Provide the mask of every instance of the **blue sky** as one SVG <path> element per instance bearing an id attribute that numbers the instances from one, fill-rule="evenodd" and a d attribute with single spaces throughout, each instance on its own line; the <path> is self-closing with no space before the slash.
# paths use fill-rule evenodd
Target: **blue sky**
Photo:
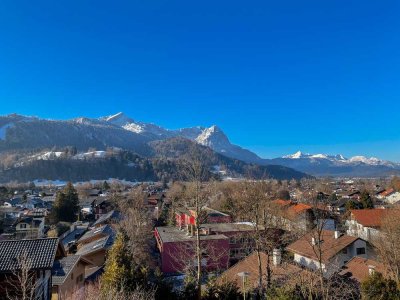
<path id="1" fill-rule="evenodd" d="M 400 132 L 399 128 L 400 90 L 400 1 L 390 1 L 129 1 L 22 1 L 6 0 L 0 2 L 0 114 L 19 113 L 57 119 L 65 119 L 80 116 L 96 117 L 123 111 L 134 119 L 153 122 L 169 128 L 216 124 L 224 130 L 233 142 L 253 150 L 264 157 L 273 157 L 301 150 L 305 152 L 343 153 L 348 156 L 359 154 L 400 161 Z"/>

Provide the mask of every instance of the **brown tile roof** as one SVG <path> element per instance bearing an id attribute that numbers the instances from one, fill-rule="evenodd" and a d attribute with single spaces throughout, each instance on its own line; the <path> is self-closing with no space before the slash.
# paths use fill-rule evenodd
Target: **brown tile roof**
<path id="1" fill-rule="evenodd" d="M 243 272 L 248 272 L 249 276 L 247 280 L 248 287 L 256 287 L 258 284 L 258 260 L 257 253 L 253 252 L 252 254 L 240 261 L 236 264 L 224 272 L 218 277 L 217 282 L 220 283 L 225 282 L 223 281 L 235 282 L 240 289 L 243 285 L 242 280 L 238 275 L 238 273 Z M 280 283 L 286 283 L 294 277 L 296 277 L 295 275 L 307 271 L 296 265 L 284 262 L 277 266 L 273 265 L 271 258 L 270 261 L 272 281 Z M 266 271 L 267 255 L 262 252 L 260 254 L 262 265 L 263 280 L 266 281 Z"/>
<path id="2" fill-rule="evenodd" d="M 383 264 L 374 260 L 362 258 L 356 256 L 349 261 L 343 268 L 343 269 L 339 274 L 353 279 L 361 283 L 364 280 L 369 276 L 369 266 L 375 267 L 375 271 L 381 273 L 385 275 L 387 271 Z"/>
<path id="3" fill-rule="evenodd" d="M 335 239 L 333 231 L 323 230 L 321 234 L 321 254 L 322 262 L 326 263 L 327 262 L 343 249 L 351 244 L 359 238 L 346 235 L 342 235 L 337 239 Z M 318 250 L 319 250 L 316 246 L 312 246 L 312 237 L 315 237 L 317 239 L 316 235 L 311 232 L 305 235 L 301 238 L 288 246 L 287 249 L 289 251 L 311 259 L 318 261 Z"/>
<path id="4" fill-rule="evenodd" d="M 380 196 L 385 197 L 393 193 L 394 193 L 394 189 L 392 188 L 391 188 L 387 190 L 382 191 L 384 192 L 379 193 Z"/>
<path id="5" fill-rule="evenodd" d="M 360 224 L 366 227 L 373 227 L 377 228 L 381 227 L 382 223 L 382 221 L 387 214 L 389 210 L 381 209 L 364 209 L 360 210 L 351 210 L 351 219 L 356 221 Z"/>
<path id="6" fill-rule="evenodd" d="M 274 200 L 273 203 L 281 209 L 284 217 L 285 217 L 292 220 L 296 219 L 298 216 L 308 211 L 309 211 L 313 210 L 311 206 L 303 203 L 297 203 L 293 202 L 290 200 L 284 200 L 278 199 L 280 200 Z"/>

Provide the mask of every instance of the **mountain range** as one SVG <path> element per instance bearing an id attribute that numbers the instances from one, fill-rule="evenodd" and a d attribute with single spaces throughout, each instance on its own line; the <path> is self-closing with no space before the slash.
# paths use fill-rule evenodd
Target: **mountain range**
<path id="1" fill-rule="evenodd" d="M 51 120 L 13 114 L 0 117 L 0 162 L 2 166 L 0 173 L 0 182 L 13 180 L 26 181 L 38 179 L 87 180 L 123 176 L 119 179 L 136 180 L 144 180 L 177 179 L 181 159 L 187 157 L 194 148 L 204 156 L 211 173 L 225 178 L 239 177 L 289 179 L 301 179 L 310 175 L 282 166 L 255 163 L 261 159 L 255 154 L 238 146 L 231 144 L 225 134 L 217 126 L 184 128 L 176 130 L 168 130 L 154 124 L 135 121 L 122 113 L 95 119 L 82 117 L 69 120 Z"/>
<path id="2" fill-rule="evenodd" d="M 376 158 L 375 157 L 355 156 L 347 158 L 340 154 L 335 155 L 319 154 L 309 154 L 299 151 L 291 155 L 287 155 L 282 157 L 269 160 L 269 163 L 278 164 L 293 168 L 300 171 L 317 176 L 351 177 L 380 177 L 400 174 L 400 164 Z"/>
<path id="3" fill-rule="evenodd" d="M 116 114 L 95 119 L 82 117 L 69 120 L 51 120 L 13 114 L 0 117 L 0 153 L 8 153 L 18 151 L 36 151 L 40 154 L 43 149 L 60 148 L 73 146 L 80 152 L 87 152 L 89 148 L 102 151 L 110 147 L 131 151 L 144 158 L 150 159 L 158 156 L 161 143 L 166 141 L 168 150 L 162 154 L 167 157 L 177 159 L 176 152 L 183 154 L 181 150 L 188 148 L 181 145 L 189 141 L 196 145 L 212 149 L 218 156 L 240 161 L 246 164 L 266 167 L 265 171 L 269 177 L 290 178 L 301 178 L 305 173 L 315 176 L 358 177 L 373 177 L 395 175 L 400 174 L 400 164 L 373 158 L 367 158 L 363 156 L 357 156 L 347 159 L 343 155 L 305 154 L 300 151 L 294 154 L 272 159 L 263 159 L 253 152 L 231 143 L 225 133 L 216 125 L 209 127 L 192 127 L 173 130 L 166 129 L 155 124 L 137 121 L 127 116 L 123 113 Z M 280 166 L 280 175 L 275 174 L 276 170 L 270 166 Z"/>

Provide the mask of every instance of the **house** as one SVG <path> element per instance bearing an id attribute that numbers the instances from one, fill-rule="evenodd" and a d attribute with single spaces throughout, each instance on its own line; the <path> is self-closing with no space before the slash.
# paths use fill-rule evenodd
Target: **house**
<path id="1" fill-rule="evenodd" d="M 210 224 L 211 223 L 231 223 L 231 218 L 229 215 L 205 206 L 206 207 L 202 207 L 201 212 L 205 216 L 202 216 L 203 221 L 201 222 Z M 176 225 L 181 228 L 187 225 L 195 225 L 195 221 L 196 213 L 195 209 L 191 208 L 178 208 L 175 213 L 175 217 Z"/>
<path id="2" fill-rule="evenodd" d="M 77 242 L 88 229 L 89 223 L 84 223 L 79 221 L 77 222 L 76 222 L 71 225 L 69 230 L 59 237 L 61 241 L 61 242 L 68 253 L 74 253 L 76 249 L 76 246 Z"/>
<path id="3" fill-rule="evenodd" d="M 351 210 L 350 219 L 346 221 L 347 234 L 352 236 L 359 237 L 367 241 L 371 241 L 373 238 L 378 236 L 380 232 L 380 228 L 383 220 L 389 211 L 385 209 L 380 209 L 376 208 L 376 209 Z"/>
<path id="4" fill-rule="evenodd" d="M 57 238 L 45 238 L 43 239 L 21 240 L 14 240 L 0 241 L 0 299 L 5 299 L 9 297 L 21 298 L 21 280 L 18 279 L 18 274 L 28 274 L 27 279 L 23 285 L 28 288 L 32 295 L 32 299 L 43 299 L 47 300 L 51 298 L 52 277 L 51 272 L 55 260 L 60 259 L 65 256 L 64 249 Z"/>
<path id="5" fill-rule="evenodd" d="M 394 192 L 392 193 L 384 198 L 383 197 L 383 201 L 389 204 L 395 204 L 399 202 L 400 202 L 400 192 Z"/>
<path id="6" fill-rule="evenodd" d="M 112 227 L 109 224 L 98 227 L 96 227 L 86 232 L 83 236 L 79 238 L 78 242 L 79 244 L 78 248 L 85 244 L 86 244 L 90 243 L 94 241 L 110 235 L 114 235 L 114 231 Z"/>
<path id="7" fill-rule="evenodd" d="M 339 274 L 344 277 L 349 278 L 355 281 L 360 284 L 375 272 L 378 272 L 385 276 L 388 274 L 388 270 L 384 266 L 383 264 L 375 260 L 369 259 L 364 258 L 356 256 L 354 257 L 348 262 L 344 265 L 342 270 Z"/>
<path id="8" fill-rule="evenodd" d="M 270 280 L 272 285 L 276 286 L 291 285 L 295 286 L 296 281 L 299 277 L 312 276 L 312 272 L 307 271 L 296 264 L 287 262 L 282 260 L 282 254 L 280 249 L 274 249 L 272 257 L 268 257 L 266 253 L 260 251 L 260 256 L 262 275 L 263 284 L 266 285 L 267 277 L 267 262 L 270 269 Z M 259 271 L 258 256 L 256 252 L 254 252 L 222 273 L 217 279 L 217 283 L 221 284 L 225 282 L 235 282 L 238 288 L 241 290 L 243 289 L 243 279 L 237 275 L 239 274 L 247 274 L 245 288 L 248 290 L 245 292 L 250 292 L 258 286 L 259 282 Z"/>
<path id="9" fill-rule="evenodd" d="M 386 189 L 377 193 L 376 196 L 379 199 L 384 199 L 389 196 L 395 193 L 395 190 L 392 188 L 388 188 L 390 189 Z"/>
<path id="10" fill-rule="evenodd" d="M 111 209 L 111 203 L 107 199 L 99 198 L 94 201 L 94 210 L 95 218 L 96 220 L 100 218 L 102 216 L 108 213 Z"/>
<path id="11" fill-rule="evenodd" d="M 51 299 L 53 300 L 72 299 L 81 291 L 84 286 L 85 278 L 85 271 L 87 267 L 91 265 L 91 262 L 80 256 L 76 255 L 70 255 L 55 261 L 53 265 L 52 272 L 52 295 Z"/>
<path id="12" fill-rule="evenodd" d="M 44 235 L 44 228 L 45 222 L 43 217 L 24 217 L 22 218 L 17 220 L 14 224 L 15 232 L 14 232 L 16 240 L 17 239 L 23 239 L 42 238 Z"/>
<path id="13" fill-rule="evenodd" d="M 279 199 L 273 201 L 272 204 L 275 209 L 272 216 L 275 221 L 276 225 L 278 225 L 284 229 L 289 231 L 296 230 L 302 230 L 304 231 L 309 230 L 314 227 L 314 219 L 315 219 L 312 207 L 309 205 L 301 203 L 297 203 L 290 200 L 283 200 Z"/>
<path id="14" fill-rule="evenodd" d="M 337 231 L 322 230 L 320 235 L 317 235 L 312 232 L 308 233 L 287 247 L 287 250 L 294 255 L 293 261 L 309 269 L 314 270 L 322 268 L 325 277 L 329 277 L 336 272 L 352 258 L 355 256 L 360 256 L 366 258 L 367 253 L 366 252 L 367 246 L 366 241 L 356 237 L 342 234 Z"/>
<path id="15" fill-rule="evenodd" d="M 76 253 L 76 255 L 79 255 L 93 263 L 94 266 L 101 266 L 105 263 L 106 257 L 108 251 L 114 243 L 114 238 L 113 234 L 108 236 L 104 237 L 89 243 L 81 246 Z"/>
<path id="16" fill-rule="evenodd" d="M 204 252 L 202 262 L 205 268 L 209 270 L 225 270 L 231 264 L 251 253 L 254 246 L 254 242 L 251 236 L 255 229 L 252 224 L 238 223 L 214 223 L 212 224 L 202 224 L 200 231 L 200 238 Z M 189 265 L 193 265 L 193 259 L 195 251 L 196 234 L 194 225 L 187 225 L 182 229 L 173 226 L 155 227 L 155 236 L 160 254 L 161 270 L 165 273 L 181 273 Z"/>
<path id="17" fill-rule="evenodd" d="M 121 217 L 119 212 L 115 210 L 112 210 L 107 213 L 100 216 L 93 225 L 93 227 L 100 227 L 106 224 L 113 224 L 120 220 L 120 216 Z"/>

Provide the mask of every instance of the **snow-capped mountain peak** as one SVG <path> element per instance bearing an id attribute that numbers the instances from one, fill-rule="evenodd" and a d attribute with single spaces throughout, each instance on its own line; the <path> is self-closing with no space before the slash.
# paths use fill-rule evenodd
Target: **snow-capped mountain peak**
<path id="1" fill-rule="evenodd" d="M 123 126 L 132 123 L 134 123 L 134 120 L 127 116 L 122 112 L 118 112 L 117 114 L 112 115 L 101 118 L 100 119 L 105 121 L 119 126 Z"/>
<path id="2" fill-rule="evenodd" d="M 319 154 L 305 154 L 300 151 L 293 154 L 281 157 L 284 159 L 308 159 L 312 161 L 320 161 L 325 160 L 330 161 L 336 163 L 351 165 L 352 164 L 357 164 L 361 163 L 367 165 L 375 165 L 373 166 L 379 165 L 392 166 L 397 164 L 391 162 L 382 160 L 375 157 L 355 156 L 348 159 L 343 156 L 344 155 L 339 154 L 335 155 Z"/>
<path id="3" fill-rule="evenodd" d="M 227 137 L 219 127 L 215 125 L 212 126 L 203 130 L 202 133 L 194 140 L 198 143 L 205 146 L 220 148 L 227 147 L 225 146 L 230 145 L 230 143 Z"/>
<path id="4" fill-rule="evenodd" d="M 308 157 L 310 155 L 306 154 L 304 154 L 300 151 L 297 151 L 296 153 L 289 155 L 284 156 L 281 158 L 294 159 L 299 159 L 304 157 Z"/>

